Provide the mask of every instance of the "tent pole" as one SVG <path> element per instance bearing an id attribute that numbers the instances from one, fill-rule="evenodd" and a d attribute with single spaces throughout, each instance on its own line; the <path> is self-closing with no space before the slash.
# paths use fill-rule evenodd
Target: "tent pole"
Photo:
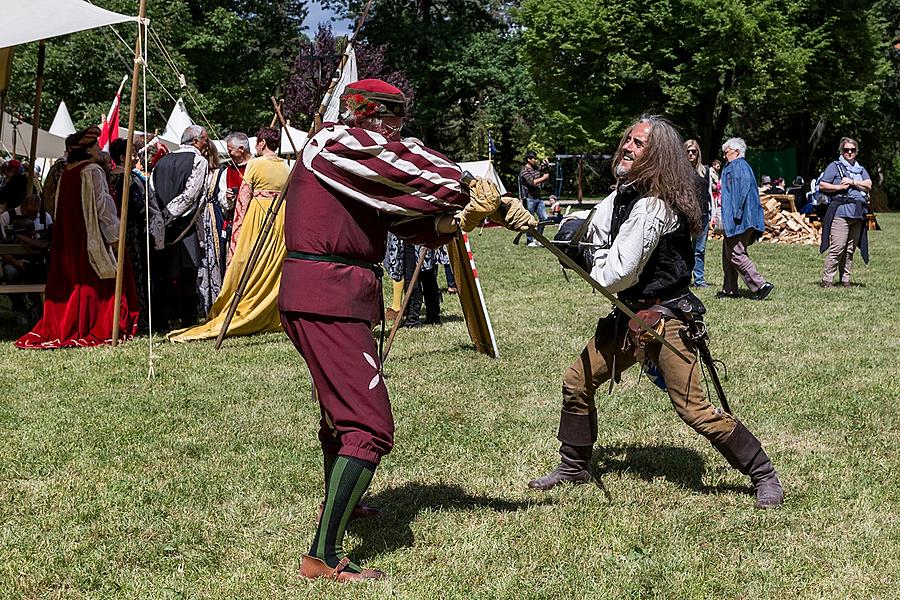
<path id="1" fill-rule="evenodd" d="M 36 157 L 40 118 L 43 77 L 46 49 L 45 40 L 40 40 L 38 51 L 34 109 L 32 123 L 32 131 L 29 160 L 30 166 L 27 185 L 26 189 L 28 194 L 33 193 Z"/>
<path id="2" fill-rule="evenodd" d="M 3 114 L 5 113 L 6 97 L 6 92 L 4 91 L 0 96 L 0 139 L 2 139 L 2 134 L 4 126 L 4 121 Z"/>
<path id="3" fill-rule="evenodd" d="M 583 169 L 584 155 L 580 155 L 578 165 L 578 188 L 577 192 L 579 205 L 583 203 Z"/>
<path id="4" fill-rule="evenodd" d="M 300 158 L 300 154 L 293 140 L 288 128 L 288 123 L 284 118 L 281 109 L 283 102 L 283 100 L 278 103 L 273 95 L 271 98 L 275 114 L 274 118 L 279 122 L 285 135 L 287 136 L 289 143 L 294 153 L 294 157 L 295 161 Z"/>
<path id="5" fill-rule="evenodd" d="M 111 342 L 114 347 L 118 344 L 124 269 L 126 232 L 130 193 L 134 131 L 136 118 L 136 109 L 142 50 L 142 28 L 146 29 L 145 20 L 147 0 L 141 0 L 134 55 L 134 63 L 132 76 L 127 141 L 124 167 L 123 184 L 121 199 L 119 235 L 117 253 L 117 267 L 115 291 L 115 299 L 112 329 L 112 338 Z"/>

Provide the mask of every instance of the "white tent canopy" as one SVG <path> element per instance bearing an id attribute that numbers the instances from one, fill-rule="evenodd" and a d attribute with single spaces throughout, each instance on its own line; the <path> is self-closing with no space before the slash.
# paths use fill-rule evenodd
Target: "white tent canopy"
<path id="1" fill-rule="evenodd" d="M 497 186 L 501 194 L 506 194 L 507 190 L 500 179 L 491 160 L 483 160 L 481 161 L 461 162 L 457 163 L 462 170 L 467 171 L 473 175 L 487 179 L 494 182 Z"/>
<path id="2" fill-rule="evenodd" d="M 13 136 L 15 135 L 15 141 L 16 155 L 29 155 L 32 133 L 32 125 L 24 121 L 19 121 L 15 128 L 11 126 L 12 117 L 7 113 L 3 111 L 2 116 L 4 126 L 2 130 L 2 144 L 5 150 L 12 153 L 13 147 Z M 38 134 L 37 157 L 55 158 L 63 155 L 65 151 L 65 139 L 39 128 Z"/>
<path id="3" fill-rule="evenodd" d="M 136 20 L 136 18 L 109 11 L 81 0 L 0 0 L 3 17 L 0 21 L 0 48 L 8 47 L 107 25 Z"/>
<path id="4" fill-rule="evenodd" d="M 61 101 L 58 108 L 49 130 L 50 133 L 63 138 L 76 132 L 76 129 L 64 101 Z"/>
<path id="5" fill-rule="evenodd" d="M 298 152 L 302 151 L 303 146 L 306 142 L 307 136 L 307 132 L 299 130 L 287 124 L 287 128 L 281 130 L 281 140 L 279 152 L 280 155 L 292 155 L 294 152 L 291 142 L 292 141 Z M 290 140 L 288 139 L 288 135 L 290 135 Z"/>

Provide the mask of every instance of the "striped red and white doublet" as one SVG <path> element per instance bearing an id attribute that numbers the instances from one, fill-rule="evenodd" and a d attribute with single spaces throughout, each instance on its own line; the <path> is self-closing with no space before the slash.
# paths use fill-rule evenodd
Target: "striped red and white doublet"
<path id="1" fill-rule="evenodd" d="M 411 141 L 389 141 L 379 134 L 359 128 L 328 124 L 304 147 L 302 165 L 295 166 L 285 201 L 285 239 L 288 251 L 337 256 L 374 263 L 383 261 L 388 230 L 411 243 L 435 247 L 448 242 L 452 237 L 435 233 L 434 217 L 447 213 L 455 213 L 469 200 L 459 181 L 461 171 L 457 165 L 439 153 Z M 365 268 L 330 262 L 319 262 L 288 258 L 284 264 L 279 302 L 280 310 L 375 321 L 381 318 L 381 288 L 373 272 Z"/>
<path id="2" fill-rule="evenodd" d="M 328 187 L 383 212 L 393 215 L 411 216 L 432 215 L 463 206 L 469 200 L 460 185 L 461 170 L 457 165 L 439 153 L 412 141 L 390 141 L 378 134 L 364 129 L 335 125 L 329 125 L 312 138 L 303 150 L 303 164 L 310 170 Z"/>

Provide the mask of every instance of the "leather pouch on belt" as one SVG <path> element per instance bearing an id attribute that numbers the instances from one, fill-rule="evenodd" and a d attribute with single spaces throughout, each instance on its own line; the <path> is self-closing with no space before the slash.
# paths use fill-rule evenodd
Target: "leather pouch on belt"
<path id="1" fill-rule="evenodd" d="M 641 327 L 637 320 L 631 319 L 628 324 L 630 338 L 634 347 L 634 351 L 635 357 L 638 363 L 644 363 L 646 347 L 651 343 L 656 342 L 655 338 Z M 651 308 L 638 311 L 635 315 L 653 329 L 661 336 L 665 329 L 665 314 Z"/>

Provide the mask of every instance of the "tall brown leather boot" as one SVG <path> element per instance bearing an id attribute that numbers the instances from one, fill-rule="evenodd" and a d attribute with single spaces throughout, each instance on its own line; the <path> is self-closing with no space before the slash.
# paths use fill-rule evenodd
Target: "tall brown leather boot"
<path id="1" fill-rule="evenodd" d="M 593 446 L 597 436 L 596 411 L 585 415 L 568 412 L 564 410 L 561 412 L 558 438 L 561 442 L 560 453 L 560 464 L 551 472 L 541 477 L 529 481 L 528 488 L 546 491 L 562 483 L 582 484 L 592 480 L 589 469 Z"/>
<path id="2" fill-rule="evenodd" d="M 756 507 L 762 509 L 779 507 L 783 502 L 784 494 L 779 477 L 766 453 L 763 449 L 760 442 L 740 421 L 736 421 L 736 426 L 725 442 L 713 445 L 726 459 L 731 465 L 742 473 L 750 476 L 756 496 Z"/>

